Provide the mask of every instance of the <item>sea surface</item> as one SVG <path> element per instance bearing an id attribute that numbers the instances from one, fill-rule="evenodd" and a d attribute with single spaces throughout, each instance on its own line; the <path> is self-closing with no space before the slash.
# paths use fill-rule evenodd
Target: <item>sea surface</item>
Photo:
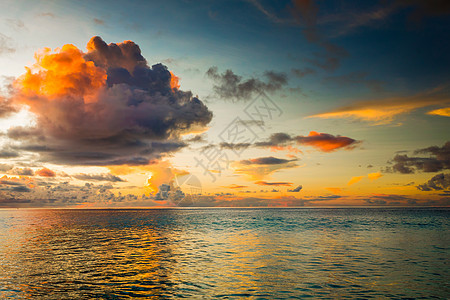
<path id="1" fill-rule="evenodd" d="M 415 209 L 396 208 L 286 209 L 221 209 L 51 210 L 38 209 L 0 210 L 0 299 L 101 299 L 154 298 L 284 299 L 288 298 L 355 299 L 450 299 L 450 272 L 449 268 L 450 238 L 450 209 L 423 208 Z"/>

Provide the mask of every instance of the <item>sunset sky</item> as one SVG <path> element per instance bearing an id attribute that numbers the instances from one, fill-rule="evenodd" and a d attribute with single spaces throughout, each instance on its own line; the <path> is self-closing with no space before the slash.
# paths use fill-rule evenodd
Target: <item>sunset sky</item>
<path id="1" fill-rule="evenodd" d="M 113 207 L 238 206 L 357 206 L 366 205 L 449 206 L 450 202 L 450 8 L 449 1 L 314 1 L 300 0 L 278 1 L 249 0 L 233 1 L 6 1 L 0 3 L 0 106 L 0 207 L 64 207 L 87 208 Z"/>

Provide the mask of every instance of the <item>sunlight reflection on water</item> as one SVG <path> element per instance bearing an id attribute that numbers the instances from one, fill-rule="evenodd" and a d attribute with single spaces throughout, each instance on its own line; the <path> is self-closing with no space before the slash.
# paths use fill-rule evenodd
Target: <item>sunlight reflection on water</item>
<path id="1" fill-rule="evenodd" d="M 262 299 L 297 297 L 330 298 L 446 298 L 450 296 L 448 263 L 449 245 L 449 209 L 367 209 L 163 209 L 141 210 L 0 210 L 0 298 L 6 297 L 60 299 L 84 299 L 95 298 L 114 299 L 138 297 L 197 297 L 202 296 L 231 298 L 248 297 Z"/>

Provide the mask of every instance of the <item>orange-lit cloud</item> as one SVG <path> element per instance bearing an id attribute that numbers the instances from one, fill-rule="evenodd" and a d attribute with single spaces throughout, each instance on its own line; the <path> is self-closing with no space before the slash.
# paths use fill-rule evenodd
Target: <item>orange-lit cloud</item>
<path id="1" fill-rule="evenodd" d="M 224 188 L 235 189 L 239 189 L 248 187 L 249 186 L 242 185 L 232 184 L 228 186 L 224 186 Z"/>
<path id="2" fill-rule="evenodd" d="M 364 176 L 354 176 L 356 177 L 352 177 L 348 183 L 348 185 L 350 185 L 354 184 L 358 182 L 364 178 Z"/>
<path id="3" fill-rule="evenodd" d="M 35 54 L 36 63 L 14 82 L 14 91 L 11 105 L 28 106 L 30 111 L 36 115 L 36 127 L 14 127 L 9 130 L 8 137 L 16 140 L 20 147 L 39 154 L 42 161 L 60 164 L 93 165 L 144 165 L 188 146 L 181 139 L 182 134 L 202 131 L 212 119 L 212 114 L 203 102 L 189 92 L 179 90 L 178 78 L 161 64 L 148 65 L 138 45 L 131 41 L 107 44 L 97 36 L 88 41 L 86 53 L 71 44 L 53 50 L 46 48 Z"/>
<path id="4" fill-rule="evenodd" d="M 42 168 L 44 169 L 41 169 L 35 172 L 35 174 L 43 177 L 56 177 L 56 173 L 53 171 L 47 168 Z"/>
<path id="5" fill-rule="evenodd" d="M 171 78 L 170 83 L 170 87 L 175 90 L 175 89 L 179 89 L 180 87 L 179 81 L 179 77 L 175 76 L 172 72 L 170 72 Z"/>
<path id="6" fill-rule="evenodd" d="M 434 89 L 410 96 L 395 97 L 380 99 L 356 102 L 347 106 L 330 111 L 309 116 L 315 118 L 354 118 L 370 122 L 375 125 L 379 125 L 391 123 L 396 115 L 407 113 L 419 108 L 436 105 L 443 105 L 450 102 L 450 98 L 448 95 L 448 86 L 440 86 Z"/>
<path id="7" fill-rule="evenodd" d="M 296 154 L 300 153 L 304 153 L 301 150 L 290 145 L 286 145 L 288 146 L 274 146 L 270 147 L 270 149 L 272 152 L 283 151 L 287 151 L 291 153 L 296 153 Z"/>
<path id="8" fill-rule="evenodd" d="M 351 138 L 343 136 L 334 136 L 330 134 L 323 133 L 319 133 L 314 131 L 311 131 L 308 136 L 299 136 L 295 138 L 298 144 L 306 145 L 314 147 L 324 152 L 329 152 L 334 151 L 341 148 L 350 149 L 354 148 L 355 144 L 357 144 L 357 141 Z"/>
<path id="9" fill-rule="evenodd" d="M 113 175 L 126 175 L 136 173 L 138 173 L 149 176 L 144 184 L 144 187 L 147 192 L 152 193 L 157 192 L 159 188 L 162 184 L 171 184 L 176 176 L 181 176 L 189 174 L 189 172 L 175 168 L 169 161 L 163 160 L 149 165 L 131 166 L 127 165 L 115 166 L 108 166 L 108 168 Z"/>
<path id="10" fill-rule="evenodd" d="M 374 172 L 376 173 L 372 173 L 368 174 L 368 178 L 372 181 L 378 179 L 383 176 L 380 172 Z"/>
<path id="11" fill-rule="evenodd" d="M 19 98 L 29 105 L 33 112 L 36 107 L 36 102 L 32 97 L 33 95 L 44 96 L 50 100 L 54 100 L 60 97 L 77 96 L 82 96 L 85 102 L 91 102 L 95 98 L 89 97 L 106 84 L 107 75 L 105 70 L 96 66 L 93 61 L 86 61 L 83 56 L 83 52 L 73 45 L 68 44 L 52 53 L 51 48 L 46 48 L 41 51 L 36 52 L 35 56 L 36 62 L 31 69 L 26 66 L 26 73 L 18 78 L 15 83 L 15 87 L 20 89 L 27 97 Z"/>
<path id="12" fill-rule="evenodd" d="M 427 112 L 427 114 L 432 115 L 436 115 L 450 117 L 450 107 L 446 107 L 448 108 L 443 108 L 434 110 Z"/>
<path id="13" fill-rule="evenodd" d="M 328 188 L 324 188 L 335 194 L 340 193 L 342 192 L 342 188 L 332 187 L 326 187 Z"/>
<path id="14" fill-rule="evenodd" d="M 258 185 L 273 186 L 291 186 L 292 184 L 293 183 L 287 182 L 271 182 L 261 181 L 257 181 L 254 183 Z"/>

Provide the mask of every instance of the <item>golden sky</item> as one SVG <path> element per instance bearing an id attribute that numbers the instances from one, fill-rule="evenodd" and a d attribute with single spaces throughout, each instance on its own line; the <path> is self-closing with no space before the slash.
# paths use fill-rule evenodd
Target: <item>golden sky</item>
<path id="1" fill-rule="evenodd" d="M 431 4 L 403 3 L 391 7 L 387 4 L 335 8 L 329 3 L 301 5 L 299 1 L 255 1 L 226 4 L 199 1 L 188 8 L 168 1 L 161 4 L 136 2 L 127 7 L 99 2 L 89 7 L 79 3 L 44 1 L 40 6 L 30 1 L 7 1 L 1 5 L 0 56 L 2 75 L 0 106 L 0 207 L 76 207 L 279 206 L 357 206 L 372 205 L 445 206 L 449 205 L 450 169 L 450 86 L 448 29 L 448 12 L 435 10 Z M 239 12 L 231 19 L 231 11 Z"/>

